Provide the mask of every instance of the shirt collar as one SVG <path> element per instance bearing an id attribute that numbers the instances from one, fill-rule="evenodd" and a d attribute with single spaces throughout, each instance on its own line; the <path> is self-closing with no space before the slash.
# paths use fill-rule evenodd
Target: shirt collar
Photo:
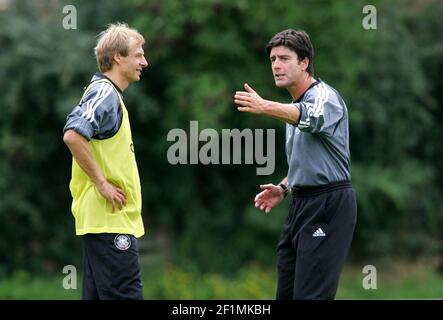
<path id="1" fill-rule="evenodd" d="M 316 81 L 310 85 L 296 101 L 293 101 L 293 103 L 297 103 L 301 101 L 308 90 L 309 90 L 313 87 L 317 85 L 321 82 L 323 81 L 319 78 L 320 79 L 316 79 Z"/>
<path id="2" fill-rule="evenodd" d="M 100 72 L 96 72 L 92 78 L 90 82 L 102 79 L 106 79 L 110 81 L 120 94 L 123 95 L 123 91 L 108 77 L 104 75 L 104 74 Z"/>

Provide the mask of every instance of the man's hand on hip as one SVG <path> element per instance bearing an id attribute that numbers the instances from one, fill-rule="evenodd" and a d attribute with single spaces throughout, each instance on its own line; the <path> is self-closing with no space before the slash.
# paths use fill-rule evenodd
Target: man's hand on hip
<path id="1" fill-rule="evenodd" d="M 116 205 L 121 209 L 126 205 L 127 198 L 123 190 L 105 180 L 104 182 L 99 185 L 97 185 L 97 188 L 102 196 L 110 202 L 112 206 L 112 213 L 114 213 Z"/>

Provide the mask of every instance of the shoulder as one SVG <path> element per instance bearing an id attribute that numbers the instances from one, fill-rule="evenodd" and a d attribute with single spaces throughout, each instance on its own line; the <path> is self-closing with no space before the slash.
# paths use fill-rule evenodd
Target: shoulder
<path id="1" fill-rule="evenodd" d="M 337 90 L 328 84 L 321 80 L 320 80 L 318 84 L 309 89 L 306 93 L 305 98 L 312 101 L 314 100 L 318 102 L 327 102 L 341 105 L 343 100 Z"/>
<path id="2" fill-rule="evenodd" d="M 98 113 L 116 112 L 120 104 L 119 94 L 112 84 L 106 81 L 97 81 L 91 83 L 86 90 L 85 94 L 80 103 L 81 108 L 88 111 L 90 113 Z"/>
<path id="3" fill-rule="evenodd" d="M 117 92 L 113 85 L 111 84 L 107 81 L 95 81 L 90 84 L 86 90 L 85 94 L 81 102 L 85 102 L 89 100 L 98 100 L 102 101 L 109 100 L 119 100 L 119 97 Z"/>

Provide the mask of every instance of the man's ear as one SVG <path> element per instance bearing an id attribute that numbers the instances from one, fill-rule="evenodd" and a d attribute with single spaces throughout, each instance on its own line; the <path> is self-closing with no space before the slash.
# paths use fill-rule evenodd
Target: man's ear
<path id="1" fill-rule="evenodd" d="M 300 63 L 302 68 L 303 68 L 304 71 L 306 71 L 308 67 L 310 62 L 308 57 L 305 57 Z"/>
<path id="2" fill-rule="evenodd" d="M 118 66 L 121 62 L 121 55 L 118 53 L 116 53 L 113 58 L 113 59 Z"/>

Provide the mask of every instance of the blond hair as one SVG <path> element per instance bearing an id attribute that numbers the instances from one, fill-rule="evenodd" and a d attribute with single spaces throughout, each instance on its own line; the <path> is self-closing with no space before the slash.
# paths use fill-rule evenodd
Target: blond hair
<path id="1" fill-rule="evenodd" d="M 98 36 L 98 41 L 94 50 L 98 66 L 101 72 L 105 72 L 111 70 L 113 65 L 113 59 L 115 54 L 119 54 L 126 57 L 129 53 L 131 39 L 141 42 L 142 46 L 145 42 L 143 37 L 136 29 L 129 28 L 127 24 L 118 22 L 118 23 L 108 25 L 106 30 L 102 31 Z"/>

